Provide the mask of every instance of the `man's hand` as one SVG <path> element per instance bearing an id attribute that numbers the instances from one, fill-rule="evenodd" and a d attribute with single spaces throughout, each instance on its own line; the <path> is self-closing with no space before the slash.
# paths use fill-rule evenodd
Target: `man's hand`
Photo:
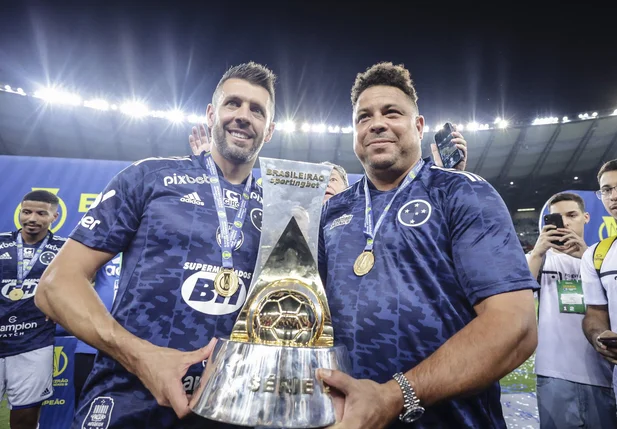
<path id="1" fill-rule="evenodd" d="M 588 246 L 586 244 L 583 238 L 569 229 L 558 229 L 556 230 L 564 235 L 558 240 L 564 243 L 563 252 L 571 256 L 581 259 Z"/>
<path id="2" fill-rule="evenodd" d="M 192 133 L 189 137 L 189 144 L 194 155 L 199 156 L 203 152 L 210 152 L 211 145 L 208 136 L 207 131 L 204 125 L 200 123 L 199 127 L 192 127 Z"/>
<path id="3" fill-rule="evenodd" d="M 148 347 L 145 351 L 140 354 L 139 359 L 134 366 L 133 371 L 155 398 L 158 404 L 163 406 L 172 407 L 179 418 L 184 417 L 190 413 L 189 399 L 182 384 L 182 380 L 190 366 L 209 358 L 216 343 L 216 339 L 212 339 L 206 347 L 190 352 L 184 352 L 168 348 L 155 346 Z"/>
<path id="4" fill-rule="evenodd" d="M 320 369 L 317 376 L 329 386 L 337 390 L 333 393 L 337 417 L 337 423 L 329 428 L 336 429 L 380 429 L 385 428 L 399 415 L 403 408 L 403 396 L 399 385 L 393 380 L 385 384 L 381 384 L 368 380 L 357 380 L 342 372 L 334 370 Z M 344 395 L 344 400 L 338 400 L 337 393 Z"/>
<path id="5" fill-rule="evenodd" d="M 605 331 L 596 336 L 593 345 L 596 350 L 609 362 L 612 364 L 617 364 L 617 348 L 609 347 L 599 341 L 599 338 L 617 338 L 617 334 L 609 330 L 605 330 Z"/>
<path id="6" fill-rule="evenodd" d="M 545 225 L 542 230 L 534 247 L 533 252 L 531 253 L 543 258 L 547 251 L 551 248 L 561 251 L 565 251 L 566 250 L 565 246 L 559 246 L 552 241 L 561 241 L 564 231 L 572 232 L 568 230 L 559 230 L 553 225 Z"/>
<path id="7" fill-rule="evenodd" d="M 462 135 L 458 132 L 452 132 L 453 137 L 452 142 L 455 143 L 456 147 L 463 152 L 463 160 L 457 164 L 454 168 L 463 172 L 466 168 L 467 160 L 467 143 Z M 431 143 L 431 148 L 434 164 L 440 167 L 443 167 L 443 163 L 438 150 L 436 143 Z"/>

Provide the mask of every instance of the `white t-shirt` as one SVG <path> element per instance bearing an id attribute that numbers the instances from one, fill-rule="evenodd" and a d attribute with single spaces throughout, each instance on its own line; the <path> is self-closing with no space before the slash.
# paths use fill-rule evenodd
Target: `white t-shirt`
<path id="1" fill-rule="evenodd" d="M 571 313 L 561 313 L 560 308 L 557 281 L 562 280 L 580 280 L 581 260 L 549 249 L 542 270 L 539 311 L 538 342 L 536 353 L 535 366 L 536 374 L 584 384 L 607 387 L 612 387 L 612 369 L 610 364 L 590 345 L 585 336 L 582 329 L 583 314 Z"/>
<path id="2" fill-rule="evenodd" d="M 601 268 L 599 277 L 594 267 L 593 260 L 593 254 L 598 244 L 595 244 L 587 249 L 583 256 L 581 266 L 581 273 L 583 285 L 584 298 L 587 305 L 608 305 L 611 331 L 617 332 L 617 244 L 612 245 L 607 254 L 604 260 Z M 614 372 L 613 379 L 613 386 L 617 391 L 617 372 Z"/>

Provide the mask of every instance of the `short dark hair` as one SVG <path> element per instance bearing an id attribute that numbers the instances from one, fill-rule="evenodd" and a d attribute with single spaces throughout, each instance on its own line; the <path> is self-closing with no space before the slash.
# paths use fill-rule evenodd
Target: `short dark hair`
<path id="1" fill-rule="evenodd" d="M 549 208 L 553 205 L 559 202 L 566 201 L 573 201 L 577 203 L 582 213 L 585 213 L 585 204 L 583 199 L 580 195 L 573 193 L 563 192 L 554 195 L 550 198 L 549 203 Z"/>
<path id="2" fill-rule="evenodd" d="M 617 159 L 614 159 L 603 164 L 599 171 L 597 175 L 598 183 L 600 183 L 601 178 L 604 173 L 612 171 L 617 171 Z"/>
<path id="3" fill-rule="evenodd" d="M 410 99 L 417 109 L 417 102 L 418 98 L 417 93 L 409 72 L 402 64 L 396 65 L 390 62 L 381 62 L 370 67 L 364 72 L 357 75 L 351 91 L 351 95 L 352 107 L 355 107 L 359 97 L 363 91 L 371 87 L 380 85 L 396 87 L 405 93 Z"/>
<path id="4" fill-rule="evenodd" d="M 28 193 L 23 197 L 22 201 L 32 201 L 48 203 L 56 207 L 59 205 L 59 199 L 52 193 L 48 191 L 44 190 L 35 190 Z"/>
<path id="5" fill-rule="evenodd" d="M 275 97 L 275 89 L 276 75 L 268 68 L 260 64 L 251 61 L 251 62 L 240 64 L 229 68 L 224 74 L 217 85 L 213 95 L 213 104 L 216 104 L 216 100 L 220 91 L 221 86 L 229 79 L 242 79 L 254 85 L 260 86 L 267 90 L 270 95 L 273 113 L 274 113 Z"/>

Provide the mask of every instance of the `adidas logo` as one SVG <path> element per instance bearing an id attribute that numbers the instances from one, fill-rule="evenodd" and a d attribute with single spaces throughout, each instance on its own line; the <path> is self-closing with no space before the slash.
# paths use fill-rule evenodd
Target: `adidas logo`
<path id="1" fill-rule="evenodd" d="M 6 252 L 1 255 L 0 256 L 0 260 L 8 260 L 12 259 L 12 258 L 9 253 L 10 252 Z"/>
<path id="2" fill-rule="evenodd" d="M 43 392 L 41 396 L 41 397 L 51 394 L 50 390 L 48 389 L 50 388 L 46 388 Z"/>
<path id="3" fill-rule="evenodd" d="M 192 193 L 188 194 L 181 198 L 180 201 L 183 202 L 197 205 L 204 206 L 204 202 L 202 201 L 196 191 Z"/>

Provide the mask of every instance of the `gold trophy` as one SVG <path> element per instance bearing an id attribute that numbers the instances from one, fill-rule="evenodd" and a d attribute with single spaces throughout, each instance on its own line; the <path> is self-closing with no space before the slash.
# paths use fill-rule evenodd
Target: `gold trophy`
<path id="1" fill-rule="evenodd" d="M 260 158 L 264 196 L 262 223 L 262 233 L 256 267 L 247 297 L 232 331 L 230 339 L 219 339 L 204 371 L 198 388 L 191 402 L 191 408 L 198 415 L 214 420 L 243 426 L 281 428 L 309 428 L 329 426 L 336 421 L 333 403 L 326 387 L 316 379 L 316 370 L 321 367 L 349 372 L 350 368 L 348 353 L 344 346 L 335 346 L 330 313 L 324 288 L 317 269 L 317 250 L 321 209 L 332 166 L 266 158 Z"/>

